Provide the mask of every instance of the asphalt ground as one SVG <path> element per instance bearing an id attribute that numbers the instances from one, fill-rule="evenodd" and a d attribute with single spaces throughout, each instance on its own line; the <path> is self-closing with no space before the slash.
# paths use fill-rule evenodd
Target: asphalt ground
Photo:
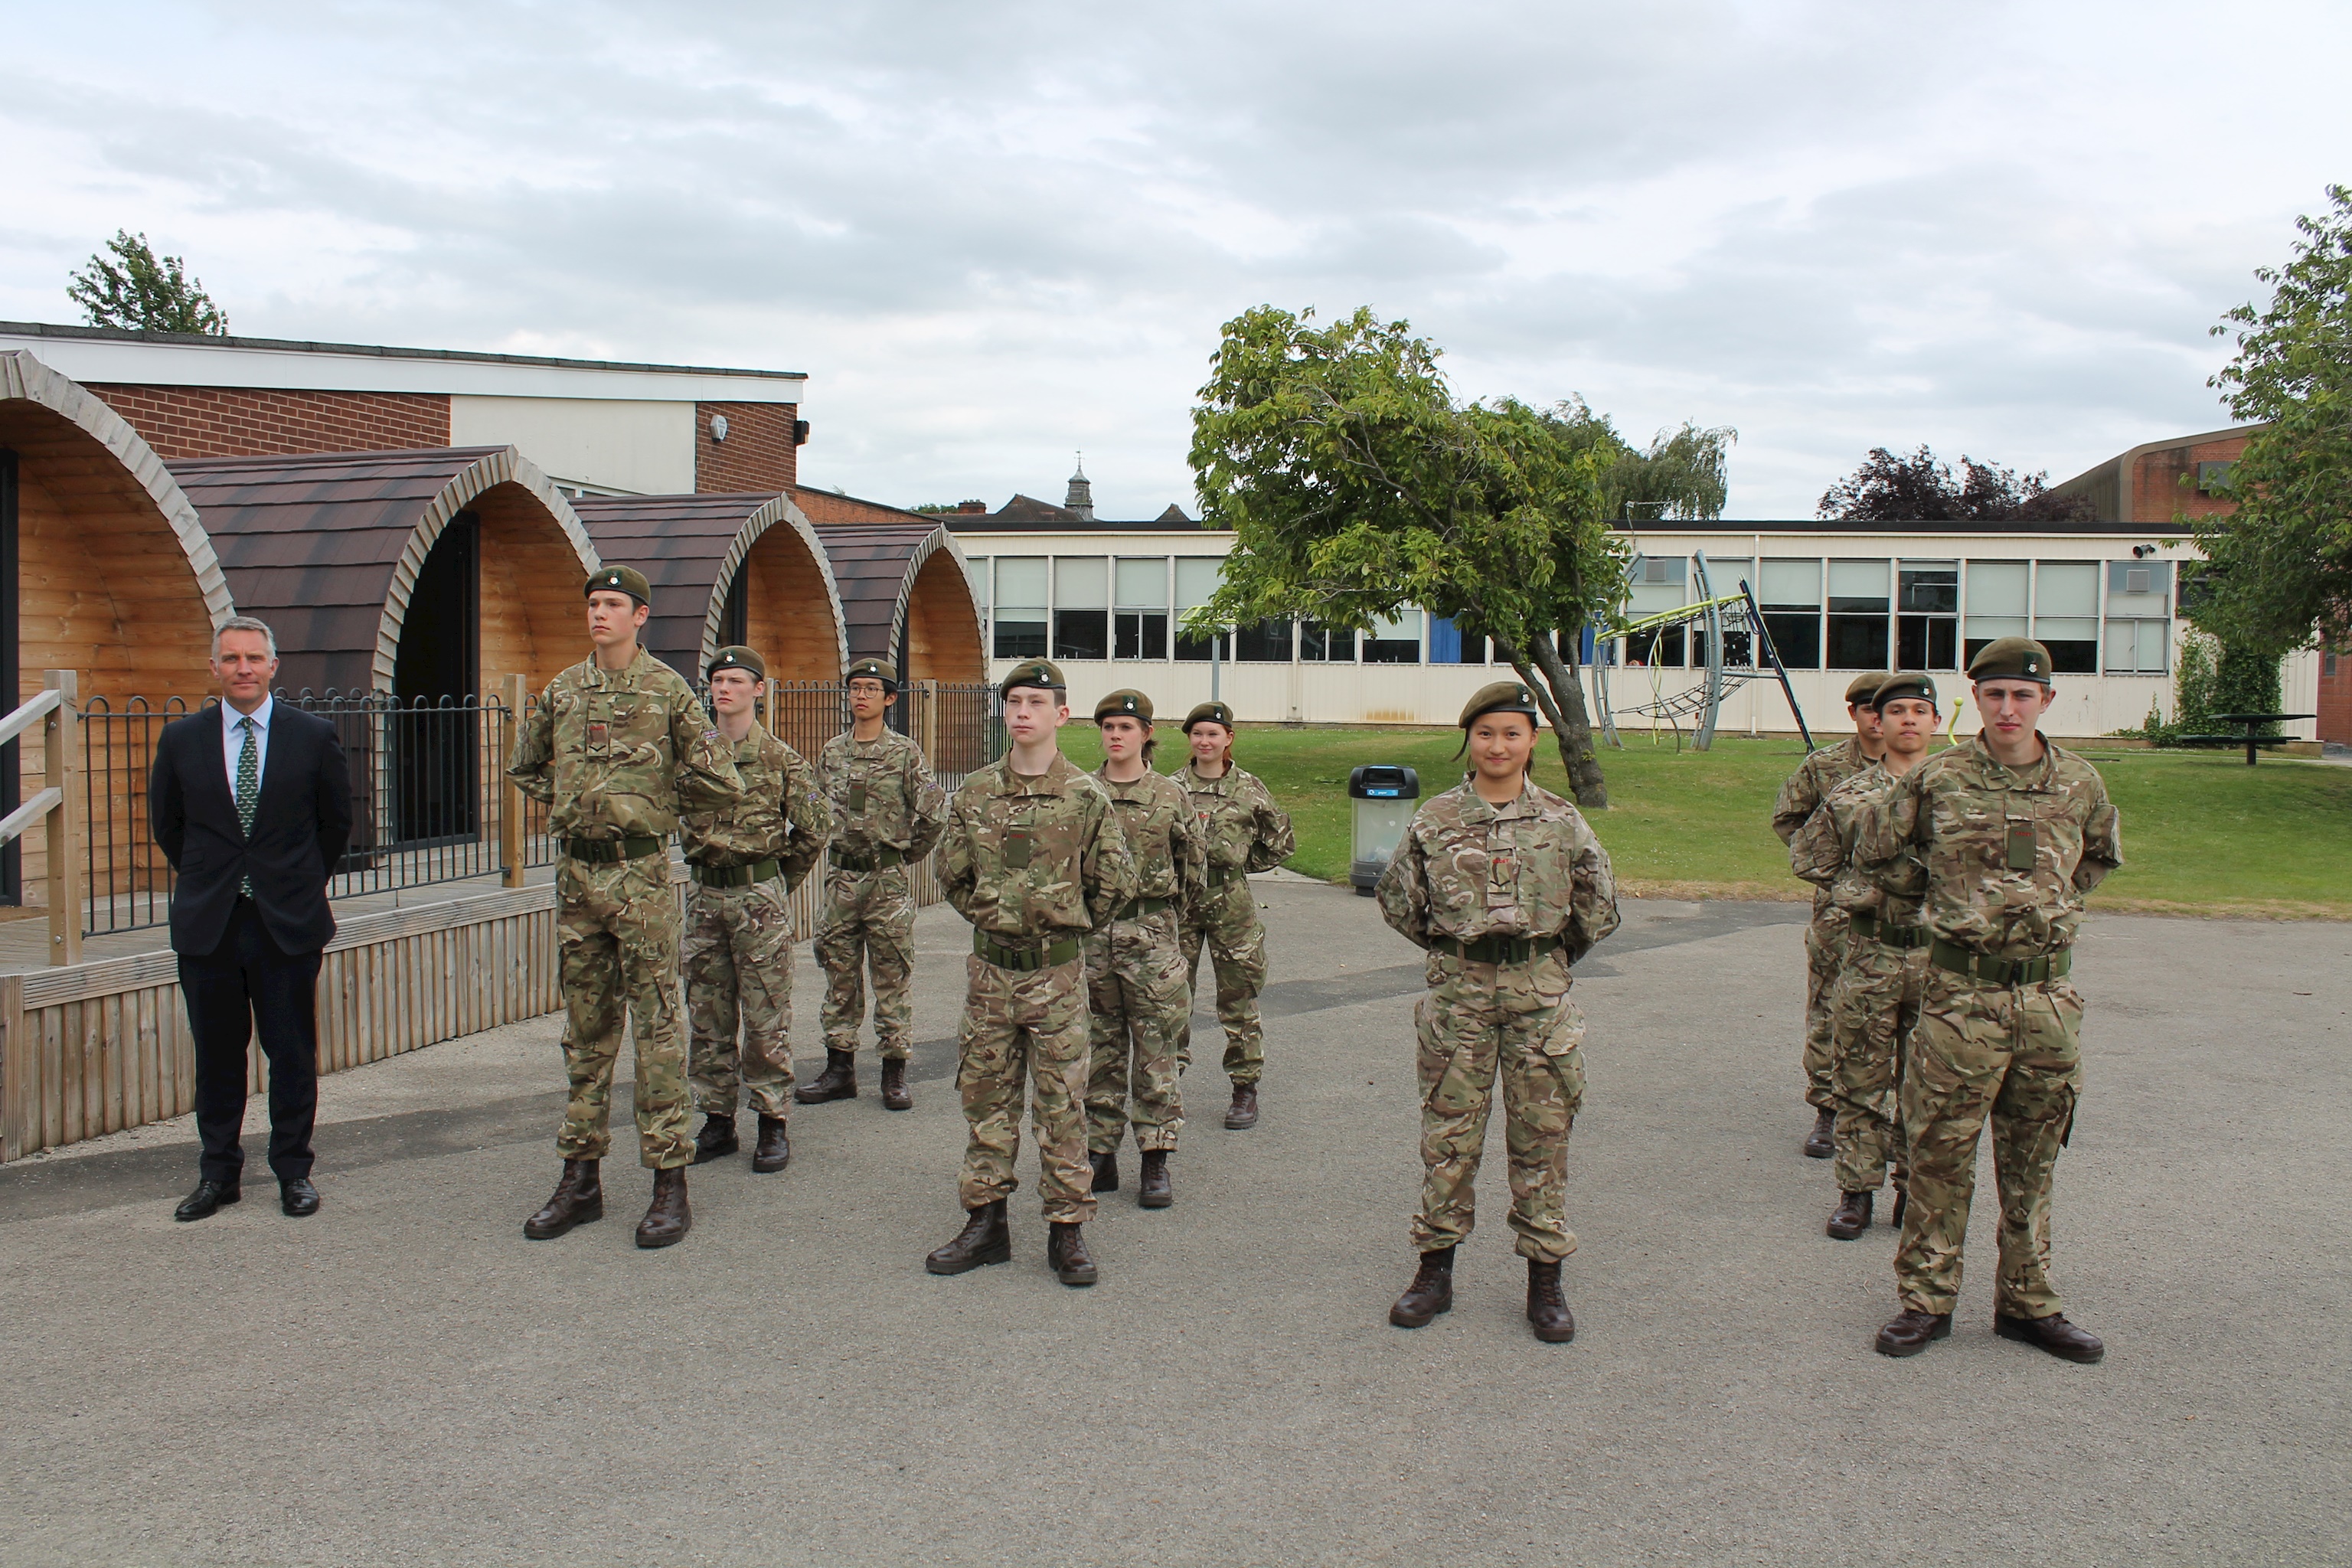
<path id="1" fill-rule="evenodd" d="M 1 1562 L 31 1563 L 2340 1563 L 2352 1557 L 2352 1339 L 2343 1328 L 2352 1208 L 2343 1130 L 2352 1122 L 2352 927 L 2095 918 L 2081 946 L 2089 1084 L 2058 1185 L 2056 1275 L 2072 1316 L 2107 1337 L 2104 1365 L 2072 1366 L 1991 1335 L 1991 1173 L 1982 1173 L 1971 1268 L 1952 1339 L 1902 1363 L 1870 1352 L 1892 1300 L 1890 1231 L 1827 1240 L 1828 1166 L 1800 1156 L 1801 906 L 1643 903 L 1580 969 L 1589 1093 L 1570 1146 L 1572 1345 L 1533 1341 L 1504 1213 L 1499 1129 L 1482 1185 L 1489 1222 L 1462 1251 L 1453 1314 L 1411 1332 L 1384 1320 L 1412 1264 L 1406 1227 L 1419 1182 L 1410 1016 L 1421 966 L 1365 900 L 1315 884 L 1261 881 L 1274 957 L 1263 1123 L 1228 1133 L 1210 1027 L 1169 1211 L 1135 1209 L 1132 1173 L 1089 1232 L 1103 1283 L 1067 1290 L 1048 1274 L 1028 1151 L 1012 1265 L 935 1279 L 921 1258 L 955 1231 L 962 1126 L 950 1085 L 965 928 L 943 909 L 921 920 L 913 1112 L 862 1100 L 798 1111 L 791 1170 L 755 1178 L 745 1158 L 693 1173 L 694 1233 L 660 1253 L 630 1243 L 648 1179 L 626 1161 L 607 1163 L 608 1218 L 550 1244 L 520 1234 L 555 1176 L 561 1074 L 553 1018 L 509 1027 L 322 1080 L 319 1216 L 284 1218 L 256 1152 L 246 1203 L 194 1226 L 169 1217 L 194 1172 L 187 1121 L 141 1130 L 0 1170 Z M 816 974 L 802 954 L 800 1039 L 813 1041 Z"/>

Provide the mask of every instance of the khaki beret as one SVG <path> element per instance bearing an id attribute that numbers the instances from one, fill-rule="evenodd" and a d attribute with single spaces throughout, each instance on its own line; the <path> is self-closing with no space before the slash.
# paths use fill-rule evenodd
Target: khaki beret
<path id="1" fill-rule="evenodd" d="M 1858 675 L 1851 680 L 1845 693 L 1845 700 L 1848 706 L 1866 706 L 1873 702 L 1881 685 L 1893 678 L 1894 672 L 1881 671 Z"/>
<path id="2" fill-rule="evenodd" d="M 1969 663 L 1968 674 L 1972 681 L 1998 679 L 2029 679 L 2048 686 L 2052 681 L 2053 669 L 2051 655 L 2045 645 L 2030 637 L 2011 637 L 1994 640 L 1979 650 Z"/>
<path id="3" fill-rule="evenodd" d="M 1533 694 L 1525 684 L 1516 681 L 1496 681 L 1483 687 L 1472 696 L 1462 710 L 1456 724 L 1466 730 L 1478 717 L 1489 712 L 1507 711 L 1527 714 L 1539 728 L 1540 714 Z"/>
<path id="4" fill-rule="evenodd" d="M 1123 715 L 1137 718 L 1149 729 L 1153 718 L 1153 705 L 1146 694 L 1131 689 L 1124 689 L 1110 693 L 1100 699 L 1095 708 L 1094 717 L 1097 722 L 1111 715 Z"/>
<path id="5" fill-rule="evenodd" d="M 724 647 L 719 650 L 706 672 L 706 679 L 723 669 L 739 669 L 749 673 L 756 679 L 765 679 L 767 674 L 763 659 L 756 651 L 746 646 L 736 645 Z"/>
<path id="6" fill-rule="evenodd" d="M 1213 722 L 1230 730 L 1235 726 L 1230 706 L 1219 701 L 1208 701 L 1195 706 L 1187 715 L 1181 727 L 1184 732 L 1189 733 L 1192 727 L 1202 722 Z"/>
<path id="7" fill-rule="evenodd" d="M 872 657 L 864 657 L 854 661 L 845 672 L 843 683 L 860 679 L 878 680 L 887 690 L 896 690 L 898 683 L 898 674 L 895 665 L 887 660 Z"/>
<path id="8" fill-rule="evenodd" d="M 1056 692 L 1066 692 L 1067 682 L 1063 671 L 1054 662 L 1045 659 L 1031 659 L 1015 666 L 1000 682 L 1000 694 L 1008 694 L 1018 687 L 1038 688 Z"/>
<path id="9" fill-rule="evenodd" d="M 650 605 L 650 586 L 642 574 L 631 567 L 607 565 L 588 577 L 583 587 L 583 598 L 598 591 L 619 591 L 630 595 L 642 605 Z"/>
<path id="10" fill-rule="evenodd" d="M 1885 680 L 1871 700 L 1872 706 L 1882 710 L 1888 701 L 1902 699 L 1915 699 L 1927 700 L 1940 712 L 1940 706 L 1935 684 L 1931 678 L 1923 674 L 1906 673 L 1894 676 Z"/>

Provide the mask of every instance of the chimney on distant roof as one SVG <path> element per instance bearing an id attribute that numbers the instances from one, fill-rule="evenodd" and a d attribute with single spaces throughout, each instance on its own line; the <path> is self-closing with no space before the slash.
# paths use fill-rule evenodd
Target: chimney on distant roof
<path id="1" fill-rule="evenodd" d="M 959 503 L 956 510 L 961 514 L 985 514 L 987 510 L 985 501 L 979 500 L 966 500 Z"/>
<path id="2" fill-rule="evenodd" d="M 1096 520 L 1090 483 L 1083 470 L 1082 452 L 1078 458 L 1077 468 L 1069 480 L 1064 506 L 1087 522 Z"/>

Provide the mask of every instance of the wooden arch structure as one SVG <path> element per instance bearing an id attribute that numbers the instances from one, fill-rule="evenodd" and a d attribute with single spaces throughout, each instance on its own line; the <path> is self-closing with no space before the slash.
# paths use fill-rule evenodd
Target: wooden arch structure
<path id="1" fill-rule="evenodd" d="M 850 657 L 875 655 L 893 659 L 905 681 L 984 682 L 987 678 L 985 650 L 963 553 L 947 527 L 924 522 L 822 524 L 817 531 L 832 565 L 847 626 Z"/>
<path id="2" fill-rule="evenodd" d="M 194 459 L 169 465 L 212 538 L 238 610 L 268 620 L 281 647 L 281 687 L 457 699 L 500 689 L 506 677 L 520 674 L 532 691 L 585 654 L 581 584 L 600 561 L 572 508 L 538 468 L 512 447 Z"/>
<path id="3" fill-rule="evenodd" d="M 658 497 L 583 497 L 574 506 L 604 559 L 641 570 L 653 592 L 652 613 L 641 636 L 646 647 L 696 682 L 719 647 L 739 640 L 759 651 L 774 680 L 835 681 L 848 660 L 846 626 L 835 582 L 818 533 L 787 495 L 698 494 Z"/>

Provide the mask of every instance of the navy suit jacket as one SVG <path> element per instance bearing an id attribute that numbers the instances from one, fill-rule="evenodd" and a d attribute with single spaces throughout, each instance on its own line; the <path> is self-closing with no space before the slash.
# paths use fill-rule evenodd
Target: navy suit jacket
<path id="1" fill-rule="evenodd" d="M 245 879 L 250 879 L 258 913 L 276 945 L 290 954 L 320 951 L 336 931 L 326 891 L 327 881 L 346 850 L 353 823 L 348 763 L 331 722 L 280 701 L 274 710 L 251 837 L 240 826 L 224 761 L 222 707 L 216 705 L 166 725 L 160 735 L 149 784 L 152 835 L 178 876 L 170 908 L 171 946 L 179 953 L 201 956 L 217 950 Z"/>

